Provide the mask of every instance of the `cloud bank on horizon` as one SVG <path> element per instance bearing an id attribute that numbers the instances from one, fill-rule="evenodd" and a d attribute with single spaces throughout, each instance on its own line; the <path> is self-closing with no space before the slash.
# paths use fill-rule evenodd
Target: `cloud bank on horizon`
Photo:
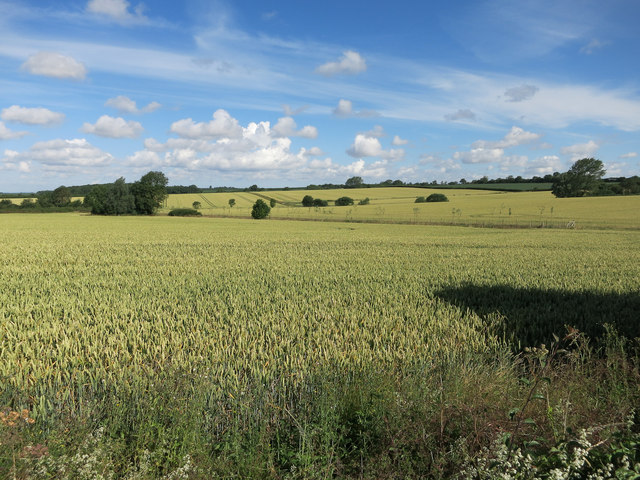
<path id="1" fill-rule="evenodd" d="M 524 2 L 497 0 L 435 6 L 402 0 L 392 9 L 360 8 L 331 1 L 315 6 L 283 1 L 274 9 L 252 0 L 241 5 L 226 0 L 134 3 L 126 0 L 75 0 L 53 7 L 34 1 L 0 0 L 0 63 L 0 192 L 33 191 L 67 185 L 114 181 L 122 175 L 131 181 L 152 168 L 164 171 L 172 184 L 291 186 L 341 182 L 355 174 L 372 183 L 394 178 L 409 182 L 467 180 L 488 176 L 542 176 L 567 169 L 578 158 L 594 156 L 604 161 L 608 176 L 640 174 L 640 68 L 635 55 L 640 48 L 633 19 L 640 17 L 640 4 L 631 0 L 619 0 L 606 5 L 572 0 Z"/>

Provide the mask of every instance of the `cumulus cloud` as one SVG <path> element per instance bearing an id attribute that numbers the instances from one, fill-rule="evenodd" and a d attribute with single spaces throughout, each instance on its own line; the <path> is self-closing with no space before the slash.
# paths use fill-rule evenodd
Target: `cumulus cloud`
<path id="1" fill-rule="evenodd" d="M 84 65 L 73 58 L 56 52 L 42 51 L 30 56 L 21 68 L 31 74 L 64 79 L 83 80 L 86 76 L 87 71 Z"/>
<path id="2" fill-rule="evenodd" d="M 87 4 L 86 9 L 88 12 L 99 15 L 103 15 L 120 23 L 128 23 L 136 21 L 146 20 L 142 12 L 142 6 L 138 5 L 133 13 L 129 11 L 130 3 L 125 0 L 90 0 Z"/>
<path id="3" fill-rule="evenodd" d="M 557 155 L 546 155 L 526 164 L 525 174 L 528 176 L 543 176 L 563 169 L 563 163 Z"/>
<path id="4" fill-rule="evenodd" d="M 529 85 L 525 85 L 514 87 L 508 89 L 503 93 L 509 102 L 520 102 L 532 98 L 539 90 L 538 86 Z"/>
<path id="5" fill-rule="evenodd" d="M 19 152 L 11 150 L 5 150 L 2 158 L 0 158 L 0 170 L 10 170 L 17 171 L 23 173 L 27 173 L 31 171 L 31 166 L 30 162 L 24 161 L 19 161 Z"/>
<path id="6" fill-rule="evenodd" d="M 498 148 L 503 149 L 517 146 L 531 142 L 540 138 L 541 135 L 526 131 L 519 127 L 513 126 L 503 139 L 495 142 L 491 142 L 482 140 L 477 141 L 472 144 L 472 148 L 478 149 L 483 148 L 490 149 L 494 149 Z"/>
<path id="7" fill-rule="evenodd" d="M 108 99 L 105 103 L 105 105 L 116 109 L 121 114 L 129 113 L 133 114 L 146 113 L 150 113 L 158 109 L 162 106 L 160 103 L 153 101 L 148 104 L 144 107 L 138 108 L 135 101 L 125 96 L 119 96 Z"/>
<path id="8" fill-rule="evenodd" d="M 332 76 L 338 74 L 356 74 L 364 72 L 367 68 L 366 61 L 362 58 L 360 54 L 354 51 L 350 50 L 343 52 L 343 56 L 336 62 L 328 62 L 316 68 L 315 73 L 326 76 Z"/>
<path id="9" fill-rule="evenodd" d="M 160 156 L 156 152 L 145 150 L 133 153 L 133 155 L 127 156 L 127 160 L 130 164 L 135 166 L 142 167 L 155 168 L 161 166 L 162 162 Z"/>
<path id="10" fill-rule="evenodd" d="M 395 146 L 399 146 L 406 145 L 410 142 L 406 139 L 403 139 L 397 135 L 395 135 L 393 139 L 392 144 Z"/>
<path id="11" fill-rule="evenodd" d="M 318 133 L 316 127 L 310 126 L 305 126 L 300 130 L 296 130 L 297 126 L 293 118 L 289 116 L 278 119 L 280 120 L 273 126 L 272 131 L 275 137 L 299 137 L 312 139 L 317 138 Z"/>
<path id="12" fill-rule="evenodd" d="M 86 139 L 72 139 L 70 140 L 60 139 L 45 141 L 34 144 L 28 151 L 17 154 L 14 158 L 19 161 L 35 161 L 48 166 L 68 167 L 79 166 L 87 167 L 89 166 L 94 167 L 103 166 L 108 164 L 114 159 L 111 155 L 90 144 Z"/>
<path id="13" fill-rule="evenodd" d="M 619 156 L 618 158 L 623 159 L 625 159 L 634 158 L 638 156 L 638 153 L 636 152 L 629 152 Z"/>
<path id="14" fill-rule="evenodd" d="M 459 160 L 466 164 L 487 163 L 497 162 L 503 159 L 504 151 L 502 148 L 474 148 L 469 151 L 457 152 L 453 154 L 453 160 Z"/>
<path id="15" fill-rule="evenodd" d="M 370 136 L 359 132 L 356 136 L 352 145 L 347 151 L 349 155 L 356 158 L 373 157 L 378 157 L 390 160 L 401 160 L 404 156 L 404 149 L 396 149 L 384 150 L 378 138 L 374 136 Z"/>
<path id="16" fill-rule="evenodd" d="M 17 105 L 13 105 L 13 106 L 3 109 L 0 116 L 4 121 L 19 123 L 30 125 L 51 125 L 60 123 L 64 120 L 65 116 L 64 114 L 52 111 L 45 108 L 29 108 L 21 107 Z"/>
<path id="17" fill-rule="evenodd" d="M 131 121 L 127 121 L 120 117 L 115 118 L 107 115 L 104 115 L 99 118 L 95 124 L 84 123 L 81 130 L 86 133 L 88 133 L 103 137 L 112 138 L 135 138 L 144 130 L 142 126 L 139 122 Z"/>
<path id="18" fill-rule="evenodd" d="M 4 123 L 0 121 L 0 140 L 8 140 L 20 138 L 29 134 L 25 131 L 13 131 L 7 127 L 6 127 Z"/>
<path id="19" fill-rule="evenodd" d="M 344 99 L 340 99 L 337 106 L 333 111 L 333 114 L 339 117 L 347 118 L 350 117 L 361 117 L 361 118 L 378 116 L 379 114 L 377 112 L 370 110 L 365 110 L 355 111 L 353 108 L 353 103 L 349 100 Z"/>
<path id="20" fill-rule="evenodd" d="M 571 160 L 574 161 L 584 158 L 592 157 L 599 148 L 598 144 L 591 139 L 589 142 L 581 144 L 576 144 L 569 146 L 560 148 L 563 155 L 570 155 Z"/>
<path id="21" fill-rule="evenodd" d="M 475 120 L 476 116 L 474 112 L 468 109 L 461 109 L 456 112 L 452 114 L 448 114 L 444 116 L 445 120 L 449 121 L 470 120 Z"/>
<path id="22" fill-rule="evenodd" d="M 172 124 L 170 130 L 183 138 L 200 139 L 209 139 L 225 137 L 232 138 L 237 138 L 242 136 L 242 128 L 236 119 L 223 109 L 220 109 L 213 113 L 213 120 L 206 123 L 203 122 L 199 123 L 194 122 L 191 118 L 180 120 Z"/>

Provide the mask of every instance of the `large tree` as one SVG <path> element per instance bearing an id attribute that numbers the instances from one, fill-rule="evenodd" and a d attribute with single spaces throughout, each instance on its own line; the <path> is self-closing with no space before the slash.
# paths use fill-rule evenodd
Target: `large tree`
<path id="1" fill-rule="evenodd" d="M 606 172 L 603 165 L 602 161 L 592 158 L 585 158 L 576 161 L 568 171 L 555 177 L 552 186 L 552 193 L 557 197 L 578 197 L 590 195 L 595 192 L 598 188 L 600 181 Z"/>
<path id="2" fill-rule="evenodd" d="M 135 198 L 135 209 L 137 213 L 151 215 L 155 213 L 162 205 L 167 196 L 166 188 L 168 181 L 167 177 L 160 171 L 150 171 L 142 177 L 139 181 L 134 183 L 131 188 L 131 192 Z"/>
<path id="3" fill-rule="evenodd" d="M 358 176 L 354 176 L 346 180 L 345 185 L 347 187 L 352 188 L 359 187 L 363 185 L 363 181 L 362 177 Z"/>

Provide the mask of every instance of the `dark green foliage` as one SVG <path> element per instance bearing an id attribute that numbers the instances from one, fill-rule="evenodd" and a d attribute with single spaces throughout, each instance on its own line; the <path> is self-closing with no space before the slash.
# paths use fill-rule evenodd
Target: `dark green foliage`
<path id="1" fill-rule="evenodd" d="M 266 218 L 269 214 L 271 209 L 262 199 L 258 199 L 253 206 L 251 213 L 251 216 L 255 219 L 261 219 Z"/>
<path id="2" fill-rule="evenodd" d="M 277 202 L 276 201 L 275 199 L 271 198 L 269 202 L 271 208 L 274 208 L 275 207 Z"/>
<path id="3" fill-rule="evenodd" d="M 341 197 L 336 200 L 335 201 L 335 205 L 338 206 L 347 206 L 352 205 L 354 204 L 354 200 L 350 197 L 344 196 L 345 197 Z"/>
<path id="4" fill-rule="evenodd" d="M 232 199 L 229 199 L 228 203 L 230 208 L 231 208 L 235 205 L 236 201 L 234 198 L 230 198 Z"/>
<path id="5" fill-rule="evenodd" d="M 566 172 L 559 175 L 554 179 L 552 186 L 552 192 L 555 196 L 560 198 L 569 197 L 581 197 L 596 194 L 601 180 L 605 173 L 603 163 L 599 160 L 592 158 L 585 158 L 575 162 L 571 168 Z"/>
<path id="6" fill-rule="evenodd" d="M 619 185 L 623 194 L 640 194 L 640 176 L 632 176 L 621 181 Z"/>
<path id="7" fill-rule="evenodd" d="M 366 197 L 366 198 L 359 201 L 358 204 L 359 205 L 369 205 L 370 203 L 370 201 L 369 197 Z"/>
<path id="8" fill-rule="evenodd" d="M 196 210 L 197 209 L 182 208 L 178 208 L 180 209 L 175 209 L 171 210 L 168 214 L 170 216 L 202 216 L 202 213 Z"/>
<path id="9" fill-rule="evenodd" d="M 59 207 L 63 207 L 69 205 L 71 198 L 71 194 L 69 189 L 64 186 L 60 186 L 53 191 L 51 195 L 51 201 L 54 206 Z"/>
<path id="10" fill-rule="evenodd" d="M 197 201 L 194 201 L 192 204 L 193 209 L 197 210 L 201 208 L 201 202 Z"/>
<path id="11" fill-rule="evenodd" d="M 426 198 L 426 202 L 447 202 L 449 201 L 445 194 L 435 193 L 430 195 Z"/>
<path id="12" fill-rule="evenodd" d="M 305 207 L 309 207 L 313 206 L 313 197 L 310 195 L 305 195 L 302 200 L 302 205 Z"/>
<path id="13" fill-rule="evenodd" d="M 317 198 L 314 198 L 312 204 L 315 207 L 324 207 L 328 206 L 328 201 Z"/>
<path id="14" fill-rule="evenodd" d="M 162 172 L 150 172 L 141 178 L 141 180 L 129 186 L 122 177 L 112 184 L 96 185 L 84 199 L 84 206 L 91 208 L 92 214 L 107 215 L 145 214 L 149 215 L 155 213 L 167 196 L 165 188 L 168 181 Z"/>
<path id="15" fill-rule="evenodd" d="M 355 188 L 359 187 L 363 185 L 363 179 L 359 176 L 355 176 L 346 180 L 345 185 L 345 187 L 351 188 Z"/>
<path id="16" fill-rule="evenodd" d="M 7 199 L 3 199 L 1 200 L 0 201 L 0 208 L 9 208 L 14 206 L 12 205 L 14 205 L 12 201 Z"/>
<path id="17" fill-rule="evenodd" d="M 424 203 L 426 202 L 426 198 L 423 196 L 419 196 L 421 197 L 417 197 L 414 203 Z"/>
<path id="18" fill-rule="evenodd" d="M 166 188 L 168 181 L 167 177 L 161 172 L 157 171 L 151 171 L 143 176 L 139 181 L 134 183 L 131 188 L 131 192 L 135 198 L 135 209 L 138 214 L 142 214 L 151 215 L 155 213 L 167 197 Z"/>

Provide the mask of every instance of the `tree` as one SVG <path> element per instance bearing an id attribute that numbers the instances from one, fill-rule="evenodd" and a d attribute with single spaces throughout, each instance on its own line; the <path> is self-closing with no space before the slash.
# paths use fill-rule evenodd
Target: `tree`
<path id="1" fill-rule="evenodd" d="M 449 201 L 445 194 L 437 193 L 433 193 L 427 197 L 425 201 L 428 202 L 447 202 Z"/>
<path id="2" fill-rule="evenodd" d="M 560 198 L 569 197 L 579 197 L 593 194 L 598 188 L 600 181 L 606 172 L 601 161 L 593 158 L 584 158 L 575 162 L 571 168 L 566 172 L 554 177 L 552 188 L 552 192 L 555 196 Z"/>
<path id="3" fill-rule="evenodd" d="M 302 200 L 302 205 L 305 207 L 309 207 L 313 206 L 313 197 L 310 195 L 305 195 Z"/>
<path id="4" fill-rule="evenodd" d="M 137 182 L 132 185 L 131 191 L 135 199 L 135 209 L 137 213 L 151 215 L 157 211 L 167 197 L 166 188 L 168 181 L 167 177 L 161 172 L 157 171 L 151 171 L 146 174 Z"/>
<path id="5" fill-rule="evenodd" d="M 196 210 L 200 209 L 201 207 L 201 202 L 197 201 L 194 201 L 192 204 L 193 209 Z"/>
<path id="6" fill-rule="evenodd" d="M 64 186 L 60 186 L 53 191 L 51 195 L 51 201 L 54 206 L 59 207 L 63 207 L 68 205 L 71 201 L 71 197 L 70 190 Z"/>
<path id="7" fill-rule="evenodd" d="M 261 219 L 266 218 L 269 214 L 271 209 L 262 199 L 258 199 L 253 206 L 251 213 L 251 216 L 255 219 Z"/>
<path id="8" fill-rule="evenodd" d="M 90 207 L 92 214 L 103 215 L 123 215 L 136 213 L 136 202 L 129 186 L 122 176 L 112 184 L 104 185 L 96 185 L 85 197 L 84 202 L 85 206 Z"/>
<path id="9" fill-rule="evenodd" d="M 273 208 L 276 206 L 276 200 L 272 198 L 270 200 L 270 207 Z"/>
<path id="10" fill-rule="evenodd" d="M 250 191 L 258 191 L 259 189 L 259 188 L 255 183 L 253 186 L 252 184 L 249 188 Z"/>
<path id="11" fill-rule="evenodd" d="M 324 207 L 328 206 L 328 201 L 320 199 L 321 198 L 314 198 L 313 201 L 312 205 L 315 207 Z"/>
<path id="12" fill-rule="evenodd" d="M 347 206 L 352 205 L 354 204 L 354 200 L 352 198 L 344 196 L 345 197 L 341 197 L 336 200 L 335 201 L 335 205 L 338 206 Z"/>
<path id="13" fill-rule="evenodd" d="M 346 187 L 350 188 L 354 188 L 359 187 L 363 185 L 363 179 L 359 176 L 355 176 L 346 180 L 345 185 Z"/>
<path id="14" fill-rule="evenodd" d="M 232 199 L 229 199 L 228 203 L 230 208 L 232 208 L 235 204 L 236 202 L 234 198 L 230 198 Z"/>

